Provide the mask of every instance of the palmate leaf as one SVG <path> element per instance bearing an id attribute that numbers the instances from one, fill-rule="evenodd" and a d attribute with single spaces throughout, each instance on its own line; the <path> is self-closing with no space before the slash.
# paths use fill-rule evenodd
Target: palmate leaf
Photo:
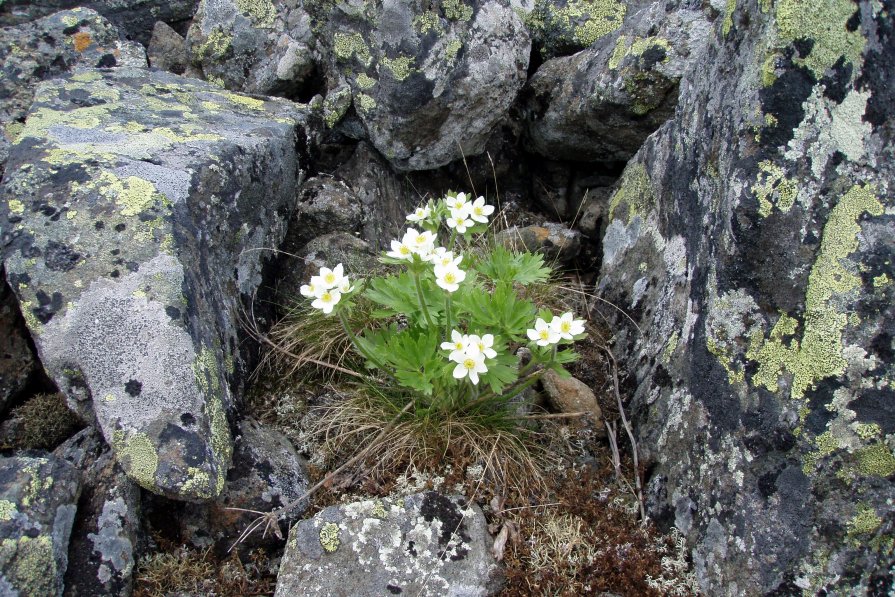
<path id="1" fill-rule="evenodd" d="M 487 372 L 481 376 L 482 381 L 488 384 L 493 392 L 498 395 L 502 392 L 504 388 L 516 381 L 518 374 L 518 359 L 515 355 L 499 353 L 490 365 Z"/>
<path id="2" fill-rule="evenodd" d="M 544 259 L 542 255 L 526 252 L 514 253 L 499 244 L 492 250 L 490 254 L 477 264 L 478 271 L 496 283 L 504 282 L 509 283 L 513 282 L 525 285 L 547 280 L 552 273 L 550 268 L 544 266 Z"/>
<path id="3" fill-rule="evenodd" d="M 532 303 L 518 298 L 510 283 L 501 282 L 496 285 L 491 295 L 479 289 L 473 289 L 469 292 L 458 295 L 455 300 L 459 308 L 463 310 L 470 318 L 470 329 L 489 330 L 493 333 L 498 333 L 506 338 L 516 341 L 524 338 L 525 332 L 533 322 L 535 309 Z"/>
<path id="4" fill-rule="evenodd" d="M 371 280 L 364 294 L 370 300 L 386 308 L 385 312 L 391 311 L 391 315 L 413 312 L 418 310 L 417 301 L 412 279 L 406 272 L 396 276 L 378 277 Z"/>
<path id="5" fill-rule="evenodd" d="M 431 395 L 433 388 L 432 380 L 442 374 L 444 360 L 438 353 L 438 346 L 440 335 L 437 329 L 425 329 L 416 327 L 391 334 L 385 347 L 384 360 L 392 367 L 395 378 L 404 386 L 418 391 L 426 395 Z"/>

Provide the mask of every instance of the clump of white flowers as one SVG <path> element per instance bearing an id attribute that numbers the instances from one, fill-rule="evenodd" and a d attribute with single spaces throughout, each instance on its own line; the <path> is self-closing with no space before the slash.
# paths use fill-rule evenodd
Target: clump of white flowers
<path id="1" fill-rule="evenodd" d="M 568 312 L 558 317 L 554 316 L 549 323 L 542 318 L 537 318 L 534 328 L 528 329 L 527 332 L 528 337 L 539 346 L 544 347 L 557 344 L 562 340 L 567 340 L 571 341 L 585 332 L 585 320 L 575 319 L 573 313 Z"/>
<path id="2" fill-rule="evenodd" d="M 326 314 L 330 314 L 341 299 L 342 295 L 350 292 L 354 289 L 348 277 L 344 275 L 344 266 L 340 263 L 332 269 L 325 267 L 320 268 L 318 275 L 312 277 L 309 284 L 300 286 L 300 294 L 309 298 L 313 298 L 312 307 L 319 309 Z"/>

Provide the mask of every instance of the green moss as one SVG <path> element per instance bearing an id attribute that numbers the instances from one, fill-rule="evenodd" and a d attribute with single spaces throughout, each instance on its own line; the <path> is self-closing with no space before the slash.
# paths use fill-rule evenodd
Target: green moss
<path id="1" fill-rule="evenodd" d="M 206 38 L 204 43 L 198 45 L 194 52 L 195 56 L 201 61 L 214 60 L 218 60 L 224 57 L 231 48 L 232 44 L 232 36 L 228 35 L 220 28 L 216 27 Z"/>
<path id="2" fill-rule="evenodd" d="M 460 0 L 443 0 L 442 7 L 445 17 L 450 20 L 466 22 L 472 18 L 473 12 L 472 7 L 464 3 Z"/>
<path id="3" fill-rule="evenodd" d="M 454 39 L 447 44 L 445 48 L 445 57 L 448 62 L 453 62 L 456 58 L 460 50 L 463 46 L 461 41 L 457 39 Z"/>
<path id="4" fill-rule="evenodd" d="M 30 399 L 12 411 L 12 417 L 20 422 L 11 447 L 17 449 L 53 449 L 74 433 L 78 427 L 78 418 L 68 409 L 64 396 L 58 392 L 53 394 L 39 394 Z"/>
<path id="5" fill-rule="evenodd" d="M 359 108 L 363 112 L 368 112 L 375 108 L 377 104 L 375 100 L 370 96 L 364 93 L 360 93 L 355 96 L 355 103 Z"/>
<path id="6" fill-rule="evenodd" d="M 371 88 L 377 84 L 377 80 L 369 76 L 364 73 L 360 73 L 356 78 L 356 82 L 358 86 L 362 89 L 367 90 Z"/>
<path id="7" fill-rule="evenodd" d="M 271 0 L 234 0 L 237 7 L 242 13 L 251 17 L 255 26 L 261 28 L 269 28 L 273 27 L 277 16 L 277 11 Z"/>
<path id="8" fill-rule="evenodd" d="M 736 0 L 727 0 L 725 8 L 724 18 L 722 24 L 722 33 L 724 37 L 726 37 L 733 25 L 733 14 L 735 10 L 736 6 Z"/>
<path id="9" fill-rule="evenodd" d="M 610 220 L 614 218 L 616 210 L 621 206 L 625 206 L 627 210 L 627 220 L 628 224 L 636 215 L 643 215 L 654 206 L 655 201 L 650 180 L 642 163 L 635 162 L 626 167 L 622 175 L 621 184 L 610 199 L 609 216 Z"/>
<path id="10" fill-rule="evenodd" d="M 847 532 L 849 536 L 872 534 L 878 529 L 882 522 L 881 518 L 877 515 L 873 507 L 865 503 L 859 503 L 857 506 L 857 514 L 847 523 Z"/>
<path id="11" fill-rule="evenodd" d="M 756 182 L 751 189 L 758 199 L 759 203 L 758 214 L 765 218 L 771 214 L 774 206 L 783 212 L 788 212 L 793 206 L 798 194 L 798 186 L 795 181 L 787 178 L 782 168 L 767 160 L 759 163 L 760 172 Z"/>
<path id="12" fill-rule="evenodd" d="M 767 342 L 758 350 L 757 359 L 759 366 L 752 383 L 764 386 L 772 391 L 778 391 L 777 377 L 784 369 L 793 375 L 790 395 L 792 399 L 803 400 L 806 390 L 822 379 L 843 374 L 847 363 L 842 355 L 842 334 L 848 322 L 848 314 L 837 311 L 831 301 L 835 295 L 851 291 L 860 286 L 860 278 L 846 268 L 842 261 L 857 249 L 860 229 L 858 218 L 865 213 L 876 216 L 883 214 L 883 207 L 870 186 L 853 186 L 839 201 L 831 212 L 824 229 L 818 256 L 809 275 L 805 305 L 804 332 L 800 343 L 794 339 L 789 347 L 783 344 L 782 336 L 796 328 L 787 317 L 785 329 L 778 323 Z"/>
<path id="13" fill-rule="evenodd" d="M 391 73 L 394 79 L 398 81 L 404 81 L 413 71 L 412 67 L 414 60 L 412 57 L 400 55 L 393 59 L 385 57 L 381 58 L 381 65 L 388 69 Z"/>
<path id="14" fill-rule="evenodd" d="M 360 33 L 345 34 L 337 32 L 334 36 L 334 51 L 338 60 L 345 62 L 354 57 L 365 66 L 369 66 L 371 61 L 371 55 L 368 47 Z"/>
<path id="15" fill-rule="evenodd" d="M 325 551 L 331 553 L 336 551 L 340 545 L 340 537 L 339 539 L 340 530 L 338 525 L 334 523 L 325 523 L 319 533 L 319 538 L 321 545 Z"/>
<path id="16" fill-rule="evenodd" d="M 433 32 L 439 34 L 444 31 L 439 15 L 433 11 L 429 10 L 415 17 L 413 22 L 416 30 L 423 35 Z"/>
<path id="17" fill-rule="evenodd" d="M 861 449 L 856 452 L 859 472 L 866 476 L 882 477 L 885 478 L 895 474 L 895 457 L 889 449 L 884 443 L 878 443 Z"/>
<path id="18" fill-rule="evenodd" d="M 154 489 L 156 484 L 155 477 L 158 466 L 158 455 L 151 439 L 144 433 L 133 433 L 129 435 L 119 429 L 113 432 L 112 445 L 116 453 L 117 460 L 123 465 L 129 476 L 141 486 L 150 490 Z"/>
<path id="19" fill-rule="evenodd" d="M 858 65 L 865 41 L 860 31 L 849 31 L 846 24 L 859 7 L 850 0 L 779 0 L 775 6 L 775 15 L 780 38 L 790 43 L 800 39 L 807 39 L 813 44 L 807 57 L 795 60 L 803 63 L 813 72 L 818 79 L 842 57 L 848 62 Z"/>

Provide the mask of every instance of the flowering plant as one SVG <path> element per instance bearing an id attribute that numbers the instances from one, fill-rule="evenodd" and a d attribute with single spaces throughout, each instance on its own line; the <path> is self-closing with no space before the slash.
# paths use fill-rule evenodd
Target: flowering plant
<path id="1" fill-rule="evenodd" d="M 575 319 L 573 312 L 556 315 L 525 298 L 525 287 L 546 281 L 552 273 L 539 254 L 512 252 L 502 246 L 472 241 L 488 230 L 488 218 L 495 210 L 482 196 L 474 200 L 461 191 L 423 205 L 407 216 L 410 225 L 400 240 L 395 238 L 379 260 L 399 267 L 395 273 L 351 283 L 340 263 L 331 269 L 323 267 L 300 292 L 313 301 L 312 306 L 328 316 L 338 317 L 351 343 L 370 369 L 378 372 L 419 397 L 423 405 L 447 410 L 471 412 L 489 406 L 501 405 L 531 385 L 549 368 L 567 376 L 563 366 L 578 357 L 568 346 L 585 336 L 583 320 Z M 353 329 L 346 314 L 350 312 L 353 298 L 361 295 L 376 306 L 372 316 L 384 324 L 367 329 Z M 528 346 L 531 358 L 522 364 L 518 348 Z"/>

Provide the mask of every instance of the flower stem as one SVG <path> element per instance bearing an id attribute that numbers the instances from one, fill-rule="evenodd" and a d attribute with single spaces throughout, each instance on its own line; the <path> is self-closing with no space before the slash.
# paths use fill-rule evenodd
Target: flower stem
<path id="1" fill-rule="evenodd" d="M 416 271 L 412 271 L 412 275 L 419 303 L 428 327 L 433 327 L 433 322 L 429 313 L 427 306 L 425 302 L 419 273 Z"/>
<path id="2" fill-rule="evenodd" d="M 338 314 L 339 320 L 349 340 L 354 348 L 365 358 L 372 363 L 378 368 L 384 371 L 386 370 L 381 363 L 372 355 L 363 348 L 362 348 L 355 335 L 351 330 L 345 317 L 344 312 L 340 311 Z"/>
<path id="3" fill-rule="evenodd" d="M 452 304 L 451 293 L 447 293 L 445 308 L 446 326 L 445 339 L 450 338 L 452 329 Z"/>

